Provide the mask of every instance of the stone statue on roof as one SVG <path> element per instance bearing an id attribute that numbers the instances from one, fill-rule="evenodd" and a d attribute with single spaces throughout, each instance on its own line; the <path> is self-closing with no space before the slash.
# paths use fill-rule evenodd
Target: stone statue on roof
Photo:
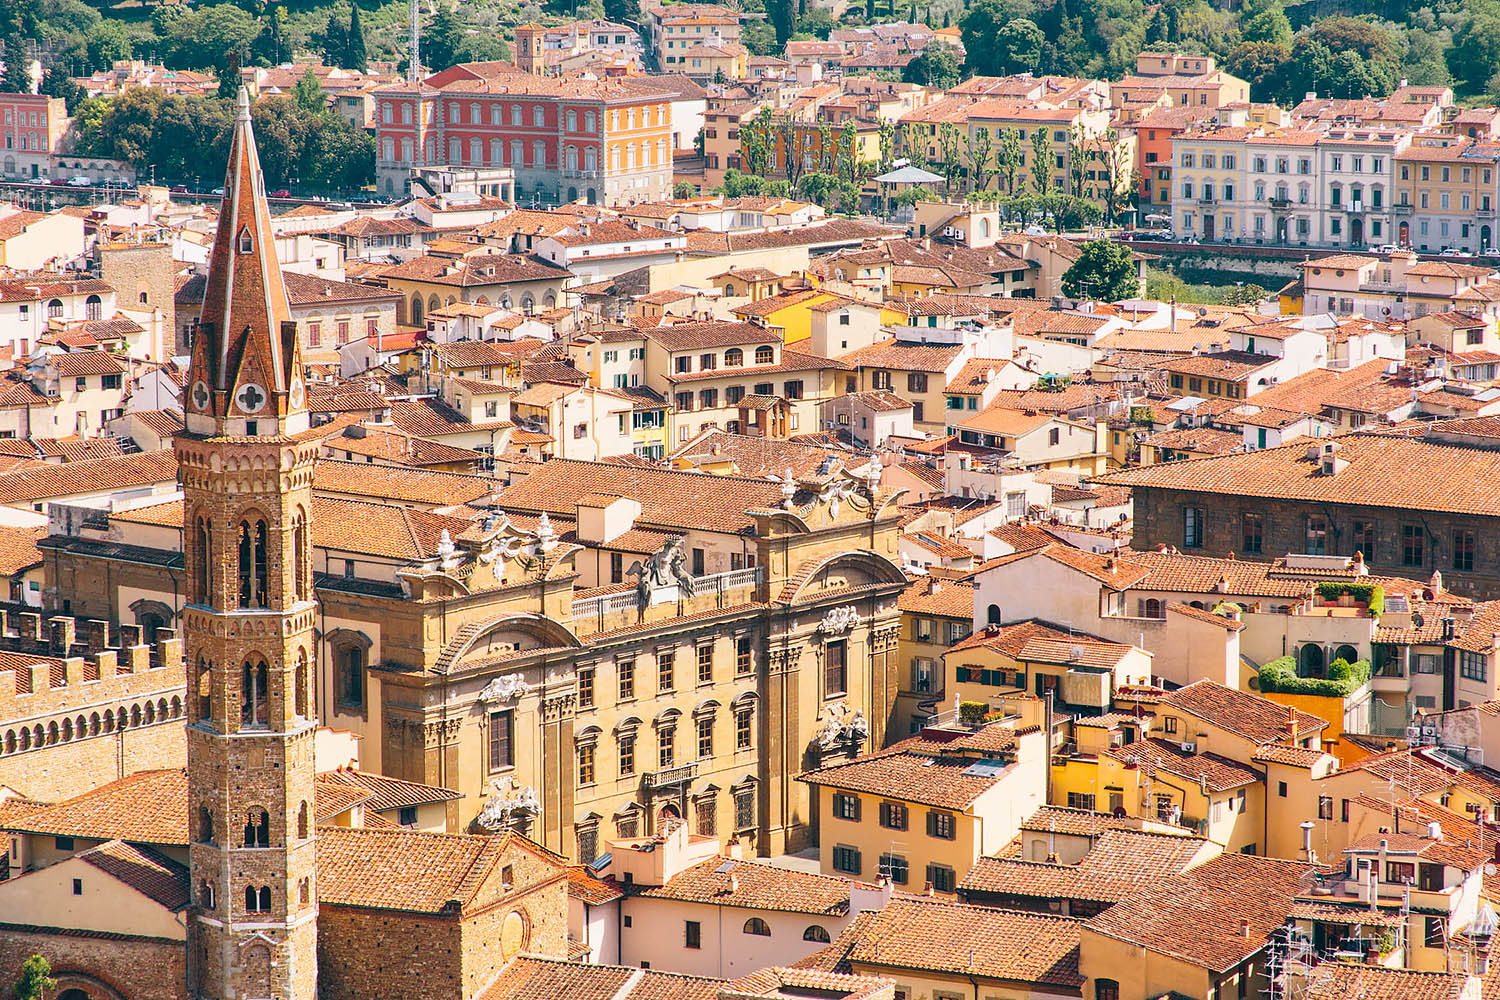
<path id="1" fill-rule="evenodd" d="M 627 571 L 627 575 L 637 576 L 638 606 L 643 609 L 649 607 L 656 589 L 676 585 L 681 596 L 692 597 L 694 592 L 693 578 L 688 568 L 686 555 L 682 548 L 683 537 L 677 536 L 667 540 L 659 550 L 642 560 L 636 560 Z"/>

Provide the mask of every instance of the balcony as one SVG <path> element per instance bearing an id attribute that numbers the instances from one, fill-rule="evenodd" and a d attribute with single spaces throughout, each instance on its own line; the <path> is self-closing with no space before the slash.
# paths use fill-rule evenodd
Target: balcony
<path id="1" fill-rule="evenodd" d="M 1218 200 L 1213 194 L 1204 194 L 1197 197 L 1196 202 L 1203 205 L 1214 205 Z"/>
<path id="2" fill-rule="evenodd" d="M 1407 202 L 1399 202 L 1392 206 L 1393 212 L 1398 215 L 1410 215 L 1414 210 L 1414 206 Z"/>
<path id="3" fill-rule="evenodd" d="M 643 783 L 647 791 L 657 791 L 676 787 L 689 783 L 698 776 L 698 762 L 689 763 L 651 772 L 646 772 L 643 777 Z"/>
<path id="4" fill-rule="evenodd" d="M 574 168 L 564 168 L 561 172 L 561 176 L 565 179 L 597 180 L 602 176 L 602 172 L 598 169 L 593 170 Z"/>
<path id="5" fill-rule="evenodd" d="M 1285 210 L 1291 208 L 1292 202 L 1289 197 L 1271 197 L 1269 200 L 1270 207 L 1274 210 Z"/>

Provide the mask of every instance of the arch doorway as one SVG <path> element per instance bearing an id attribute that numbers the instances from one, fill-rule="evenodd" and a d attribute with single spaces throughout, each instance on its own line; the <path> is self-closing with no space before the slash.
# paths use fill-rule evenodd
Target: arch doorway
<path id="1" fill-rule="evenodd" d="M 1363 233 L 1363 220 L 1355 218 L 1350 220 L 1350 240 L 1351 246 L 1362 246 L 1364 242 Z"/>
<path id="2" fill-rule="evenodd" d="M 1492 236 L 1491 227 L 1487 225 L 1480 226 L 1480 246 L 1482 251 L 1489 251 L 1492 246 Z"/>
<path id="3" fill-rule="evenodd" d="M 1315 678 L 1320 678 L 1324 676 L 1324 652 L 1321 646 L 1314 643 L 1307 643 L 1298 652 L 1298 673 L 1300 677 Z"/>
<path id="4" fill-rule="evenodd" d="M 1398 226 L 1398 243 L 1404 247 L 1410 245 L 1410 227 L 1409 223 L 1403 222 Z"/>
<path id="5" fill-rule="evenodd" d="M 668 823 L 682 820 L 679 808 L 674 803 L 666 803 L 658 809 L 656 820 L 656 830 L 660 833 Z"/>

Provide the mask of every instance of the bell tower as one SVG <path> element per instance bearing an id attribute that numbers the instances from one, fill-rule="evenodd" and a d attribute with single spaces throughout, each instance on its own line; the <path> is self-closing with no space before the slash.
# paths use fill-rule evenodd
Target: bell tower
<path id="1" fill-rule="evenodd" d="M 298 437 L 308 426 L 300 350 L 277 257 L 252 128 L 248 93 L 241 88 L 222 202 L 200 318 L 192 330 L 191 367 L 184 402 L 186 432 L 174 440 L 184 501 L 184 548 L 187 589 L 182 628 L 189 689 L 188 772 L 192 905 L 189 929 L 189 986 L 202 1000 L 315 1000 L 317 986 L 314 797 L 313 602 L 310 537 L 311 483 L 316 444 Z"/>

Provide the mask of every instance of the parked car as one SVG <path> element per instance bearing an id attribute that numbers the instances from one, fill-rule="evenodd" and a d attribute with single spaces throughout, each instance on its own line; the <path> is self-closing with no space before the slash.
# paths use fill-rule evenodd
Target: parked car
<path id="1" fill-rule="evenodd" d="M 272 198 L 287 198 L 291 197 L 290 191 L 286 189 L 281 189 L 270 192 L 268 196 Z"/>
<path id="2" fill-rule="evenodd" d="M 93 181 L 89 178 L 84 176 L 76 176 L 71 178 L 67 181 L 67 185 L 71 187 L 88 187 L 93 185 Z"/>
<path id="3" fill-rule="evenodd" d="M 221 186 L 214 188 L 211 192 L 211 194 L 217 196 L 223 196 L 226 190 Z"/>

